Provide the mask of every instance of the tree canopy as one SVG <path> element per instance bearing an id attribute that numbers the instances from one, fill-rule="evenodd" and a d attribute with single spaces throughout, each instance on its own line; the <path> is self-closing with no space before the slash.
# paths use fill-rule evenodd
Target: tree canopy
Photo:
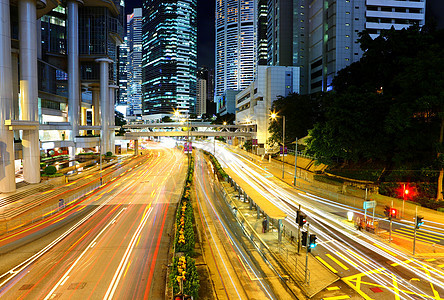
<path id="1" fill-rule="evenodd" d="M 436 163 L 436 159 L 441 150 L 440 131 L 443 122 L 444 100 L 444 30 L 437 31 L 426 28 L 412 27 L 397 31 L 393 29 L 384 32 L 373 41 L 366 30 L 360 34 L 361 48 L 366 51 L 361 60 L 339 71 L 333 82 L 334 91 L 323 95 L 319 111 L 322 114 L 309 132 L 307 152 L 318 157 L 319 161 L 328 164 L 334 161 L 354 162 L 372 160 L 390 164 L 399 165 L 414 160 L 421 161 L 427 164 Z"/>

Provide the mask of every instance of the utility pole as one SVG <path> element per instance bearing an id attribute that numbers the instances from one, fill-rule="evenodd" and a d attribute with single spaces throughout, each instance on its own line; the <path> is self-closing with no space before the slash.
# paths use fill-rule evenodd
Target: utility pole
<path id="1" fill-rule="evenodd" d="M 297 181 L 296 183 L 297 177 L 296 179 L 297 175 L 297 144 L 298 138 L 296 138 L 295 143 L 295 162 L 294 177 L 294 185 L 296 188 L 297 183 L 296 185 Z"/>

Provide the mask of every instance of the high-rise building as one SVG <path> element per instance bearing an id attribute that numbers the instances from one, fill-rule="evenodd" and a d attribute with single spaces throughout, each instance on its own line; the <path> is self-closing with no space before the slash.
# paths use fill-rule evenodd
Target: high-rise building
<path id="1" fill-rule="evenodd" d="M 196 106 L 196 114 L 197 116 L 201 116 L 206 113 L 207 93 L 207 83 L 205 79 L 198 79 L 197 81 L 197 85 Z"/>
<path id="2" fill-rule="evenodd" d="M 154 115 L 171 114 L 175 109 L 182 113 L 194 113 L 196 100 L 197 41 L 197 27 L 196 12 L 197 0 L 143 0 L 143 39 L 142 74 L 143 78 L 142 87 L 143 115 L 144 120 L 152 119 Z"/>
<path id="3" fill-rule="evenodd" d="M 256 13 L 258 22 L 257 23 L 257 65 L 267 65 L 267 36 L 267 29 L 268 21 L 267 19 L 268 15 L 267 4 L 267 0 L 257 0 L 257 6 Z"/>
<path id="4" fill-rule="evenodd" d="M 128 61 L 128 38 L 124 36 L 124 41 L 119 47 L 119 87 L 118 100 L 118 104 L 126 107 L 127 105 L 127 100 L 128 94 L 127 89 L 128 67 L 127 69 Z"/>
<path id="5" fill-rule="evenodd" d="M 127 69 L 128 72 L 127 77 L 128 94 L 127 99 L 127 116 L 142 116 L 142 8 L 135 8 L 132 14 L 127 16 L 127 32 L 128 46 Z"/>
<path id="6" fill-rule="evenodd" d="M 268 0 L 267 23 L 268 65 L 275 66 L 295 66 L 300 67 L 300 93 L 304 94 L 330 90 L 332 86 L 332 80 L 338 71 L 363 57 L 363 52 L 358 41 L 359 33 L 365 29 L 369 30 L 374 39 L 382 29 L 389 29 L 393 26 L 396 30 L 405 28 L 413 24 L 424 25 L 425 19 L 425 0 L 410 1 L 352 0 L 337 1 L 333 0 L 302 0 L 296 1 L 274 0 Z"/>
<path id="7" fill-rule="evenodd" d="M 255 73 L 256 67 L 257 45 L 256 47 L 257 14 L 255 14 L 255 1 L 247 0 L 231 1 L 233 0 L 220 0 L 216 2 L 216 10 L 215 23 L 216 31 L 215 76 L 215 92 L 214 99 L 223 95 L 226 90 L 241 90 L 247 87 L 253 81 Z"/>

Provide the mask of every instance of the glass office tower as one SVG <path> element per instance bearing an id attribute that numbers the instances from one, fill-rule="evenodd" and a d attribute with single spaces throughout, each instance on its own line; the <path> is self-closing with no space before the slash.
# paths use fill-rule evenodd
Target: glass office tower
<path id="1" fill-rule="evenodd" d="M 143 41 L 142 58 L 142 95 L 144 119 L 149 119 L 148 115 L 165 114 L 171 114 L 175 109 L 183 113 L 194 113 L 196 100 L 197 41 L 197 27 L 196 12 L 197 0 L 145 0 L 143 4 L 143 20 L 142 37 Z"/>
<path id="2" fill-rule="evenodd" d="M 255 36 L 257 27 L 257 17 L 255 14 L 255 1 L 247 0 L 241 0 L 237 1 L 229 0 L 218 0 L 216 3 L 216 42 L 215 65 L 215 99 L 223 95 L 226 90 L 241 90 L 247 87 L 253 81 L 256 67 L 256 57 L 257 53 L 256 40 Z"/>

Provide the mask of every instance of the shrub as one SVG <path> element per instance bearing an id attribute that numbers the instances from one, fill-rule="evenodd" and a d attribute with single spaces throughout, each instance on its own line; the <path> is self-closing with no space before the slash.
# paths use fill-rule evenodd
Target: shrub
<path id="1" fill-rule="evenodd" d="M 180 287 L 179 282 L 182 281 L 183 283 L 183 293 L 191 296 L 195 299 L 197 298 L 200 286 L 198 276 L 197 270 L 195 264 L 195 260 L 191 258 L 187 255 L 173 258 L 173 264 L 171 272 L 169 276 L 169 280 L 170 284 L 173 288 L 173 294 L 176 294 L 180 292 Z"/>
<path id="2" fill-rule="evenodd" d="M 106 152 L 106 155 L 107 157 L 111 157 L 113 155 L 111 151 L 107 151 L 109 152 Z"/>
<path id="3" fill-rule="evenodd" d="M 54 175 L 57 171 L 56 167 L 54 166 L 47 166 L 45 169 L 45 174 L 48 175 Z"/>

